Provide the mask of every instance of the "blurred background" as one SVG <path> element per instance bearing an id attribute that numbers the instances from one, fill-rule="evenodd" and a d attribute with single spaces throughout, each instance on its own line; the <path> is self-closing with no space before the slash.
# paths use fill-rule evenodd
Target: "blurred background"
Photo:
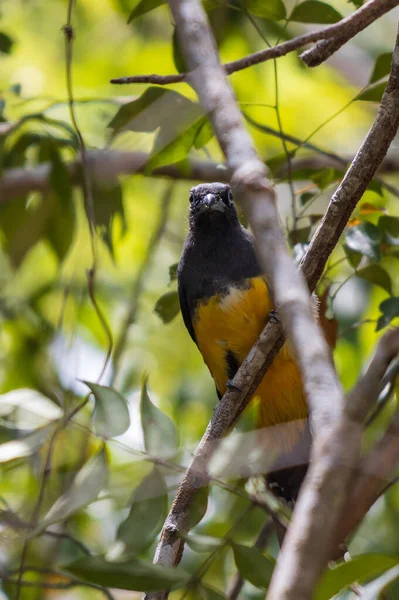
<path id="1" fill-rule="evenodd" d="M 67 21 L 67 0 L 2 0 L 0 9 L 0 467 L 0 561 L 4 598 L 102 598 L 104 590 L 77 585 L 63 590 L 60 566 L 91 554 L 119 561 L 133 556 L 151 562 L 166 506 L 167 487 L 170 502 L 181 475 L 176 465 L 186 465 L 204 431 L 217 401 L 213 381 L 184 327 L 177 302 L 175 272 L 188 226 L 187 215 L 189 188 L 198 181 L 189 178 L 189 160 L 222 163 L 223 158 L 190 86 L 181 82 L 158 90 L 146 85 L 111 85 L 110 78 L 149 73 L 170 74 L 184 69 L 168 8 L 133 0 L 78 0 L 72 10 L 74 38 L 66 50 L 63 28 Z M 389 70 L 399 14 L 396 8 L 356 37 L 322 66 L 309 70 L 294 53 L 229 76 L 257 149 L 275 177 L 281 221 L 294 256 L 300 258 L 346 168 L 375 118 Z M 399 324 L 399 217 L 399 143 L 397 138 L 380 173 L 365 194 L 317 289 L 323 299 L 321 311 L 336 342 L 334 362 L 345 390 L 349 390 L 367 364 L 380 334 L 391 324 Z M 241 597 L 262 598 L 267 584 L 247 572 L 239 548 L 252 545 L 268 515 L 249 504 L 242 481 L 234 481 L 239 494 L 212 485 L 205 515 L 195 530 L 199 540 L 187 549 L 182 566 L 191 574 L 199 572 L 205 587 L 191 584 L 186 592 L 190 597 L 220 595 L 237 569 L 248 576 Z M 361 2 L 338 1 L 320 8 L 289 1 L 271 3 L 206 0 L 206 6 L 224 63 L 349 15 Z M 89 157 L 97 150 L 151 154 L 146 168 L 141 154 L 139 173 L 102 176 L 107 159 L 90 185 L 94 206 L 93 235 L 88 219 L 79 172 L 70 177 L 68 166 L 78 155 L 80 142 L 68 108 L 67 74 L 71 75 L 75 117 Z M 390 558 L 399 555 L 399 487 L 393 485 L 371 510 L 349 547 L 353 556 L 373 553 Z M 20 185 L 15 193 L 1 183 L 12 175 L 20 182 L 41 170 L 41 162 L 49 165 L 47 191 Z M 366 434 L 365 446 L 377 438 L 397 406 L 394 394 Z M 151 174 L 153 168 L 175 163 L 180 174 L 175 180 Z M 278 544 L 271 532 L 265 554 L 270 573 Z M 111 391 L 98 388 L 78 412 L 89 390 L 84 381 L 113 387 Z M 159 456 L 175 466 L 154 468 L 147 454 Z M 148 421 L 159 425 L 157 438 L 144 429 Z M 249 412 L 237 429 L 251 429 Z M 132 592 L 113 591 L 114 598 L 132 597 Z M 370 563 L 363 563 L 363 581 L 371 574 Z M 356 597 L 353 590 L 340 593 L 339 598 Z M 143 495 L 139 501 L 131 495 L 140 486 Z M 162 499 L 143 504 L 142 497 Z M 23 586 L 15 583 L 25 570 Z M 89 577 L 75 568 L 75 576 Z"/>

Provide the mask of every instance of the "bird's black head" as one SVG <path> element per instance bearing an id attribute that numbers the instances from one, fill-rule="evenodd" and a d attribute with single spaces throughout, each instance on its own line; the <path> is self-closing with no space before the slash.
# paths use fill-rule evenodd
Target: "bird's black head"
<path id="1" fill-rule="evenodd" d="M 235 225 L 239 223 L 230 186 L 227 184 L 215 182 L 213 183 L 197 185 L 190 190 L 190 227 L 208 227 L 213 225 L 220 226 L 231 224 Z"/>

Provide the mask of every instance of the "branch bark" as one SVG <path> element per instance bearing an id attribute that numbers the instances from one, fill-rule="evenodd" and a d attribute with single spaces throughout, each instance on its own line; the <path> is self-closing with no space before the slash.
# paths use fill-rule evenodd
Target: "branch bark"
<path id="1" fill-rule="evenodd" d="M 126 152 L 115 150 L 88 151 L 86 164 L 92 178 L 99 183 L 113 182 L 117 176 L 145 173 L 149 155 L 143 152 Z M 15 168 L 4 171 L 0 180 L 0 203 L 20 197 L 32 191 L 47 192 L 50 188 L 50 178 L 51 164 L 44 164 L 32 169 L 22 168 Z M 157 168 L 152 171 L 151 176 L 162 177 L 169 177 L 174 179 L 206 181 L 212 182 L 216 180 L 226 182 L 230 181 L 230 172 L 223 163 L 219 164 L 211 161 L 200 161 L 190 160 L 187 169 L 182 169 L 177 165 L 168 165 Z M 73 184 L 82 184 L 81 175 L 81 161 L 77 160 L 66 164 Z"/>
<path id="2" fill-rule="evenodd" d="M 312 62 L 312 53 L 313 49 L 315 58 L 325 56 L 320 62 L 332 54 L 350 39 L 370 24 L 399 4 L 399 0 L 369 0 L 360 8 L 347 17 L 320 30 L 303 34 L 273 47 L 259 51 L 223 65 L 226 74 L 228 75 L 266 61 L 282 57 L 310 43 L 325 40 L 300 56 L 310 66 L 316 66 L 308 62 Z M 188 81 L 188 73 L 165 75 L 151 74 L 121 77 L 112 79 L 110 83 L 117 84 L 144 83 L 148 84 L 167 85 Z"/>

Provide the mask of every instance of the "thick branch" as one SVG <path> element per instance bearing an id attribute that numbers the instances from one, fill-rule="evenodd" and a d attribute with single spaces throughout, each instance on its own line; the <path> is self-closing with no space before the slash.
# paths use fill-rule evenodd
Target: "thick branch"
<path id="1" fill-rule="evenodd" d="M 100 150 L 87 153 L 87 166 L 94 180 L 100 183 L 113 182 L 118 175 L 131 175 L 137 173 L 147 173 L 146 168 L 149 155 L 143 152 L 126 152 L 115 150 Z M 5 201 L 20 197 L 32 191 L 47 192 L 50 188 L 50 177 L 51 165 L 44 164 L 32 169 L 22 168 L 15 168 L 4 171 L 0 180 L 0 204 Z M 164 177 L 169 177 L 174 179 L 207 181 L 211 182 L 216 180 L 224 182 L 230 181 L 230 173 L 225 165 L 209 161 L 200 161 L 190 160 L 187 168 L 182 169 L 177 165 L 168 165 L 157 168 L 152 171 L 151 176 Z M 75 161 L 66 164 L 73 184 L 81 184 L 81 161 Z"/>
<path id="2" fill-rule="evenodd" d="M 259 51 L 223 65 L 226 74 L 228 75 L 266 61 L 282 57 L 302 47 L 307 44 L 321 40 L 325 41 L 300 56 L 310 66 L 315 66 L 308 62 L 307 53 L 315 50 L 315 54 L 321 53 L 318 49 L 323 43 L 332 45 L 337 44 L 337 48 L 324 50 L 329 53 L 323 60 L 332 54 L 351 38 L 381 16 L 399 4 L 399 0 L 369 0 L 366 4 L 345 18 L 320 30 L 304 34 L 270 48 Z M 162 75 L 156 74 L 129 76 L 111 79 L 111 83 L 118 84 L 143 83 L 161 85 L 167 85 L 188 81 L 188 72 L 178 74 Z"/>

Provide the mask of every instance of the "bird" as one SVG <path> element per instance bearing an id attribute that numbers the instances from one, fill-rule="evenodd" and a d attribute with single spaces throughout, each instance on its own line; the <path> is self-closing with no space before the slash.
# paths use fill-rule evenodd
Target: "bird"
<path id="1" fill-rule="evenodd" d="M 190 190 L 189 227 L 177 271 L 178 293 L 183 320 L 188 332 L 200 351 L 214 381 L 219 399 L 223 396 L 241 365 L 272 315 L 276 315 L 269 285 L 257 258 L 253 236 L 240 223 L 230 185 L 223 183 L 216 182 L 199 184 Z M 299 369 L 292 352 L 289 342 L 285 342 L 254 394 L 252 402 L 256 398 L 257 428 L 271 432 L 268 438 L 272 455 L 277 457 L 266 477 L 270 489 L 280 498 L 290 504 L 295 502 L 307 470 L 310 433 L 308 421 L 308 411 Z M 297 460 L 295 456 L 302 443 L 305 448 L 304 456 Z M 284 456 L 292 458 L 284 462 Z"/>

